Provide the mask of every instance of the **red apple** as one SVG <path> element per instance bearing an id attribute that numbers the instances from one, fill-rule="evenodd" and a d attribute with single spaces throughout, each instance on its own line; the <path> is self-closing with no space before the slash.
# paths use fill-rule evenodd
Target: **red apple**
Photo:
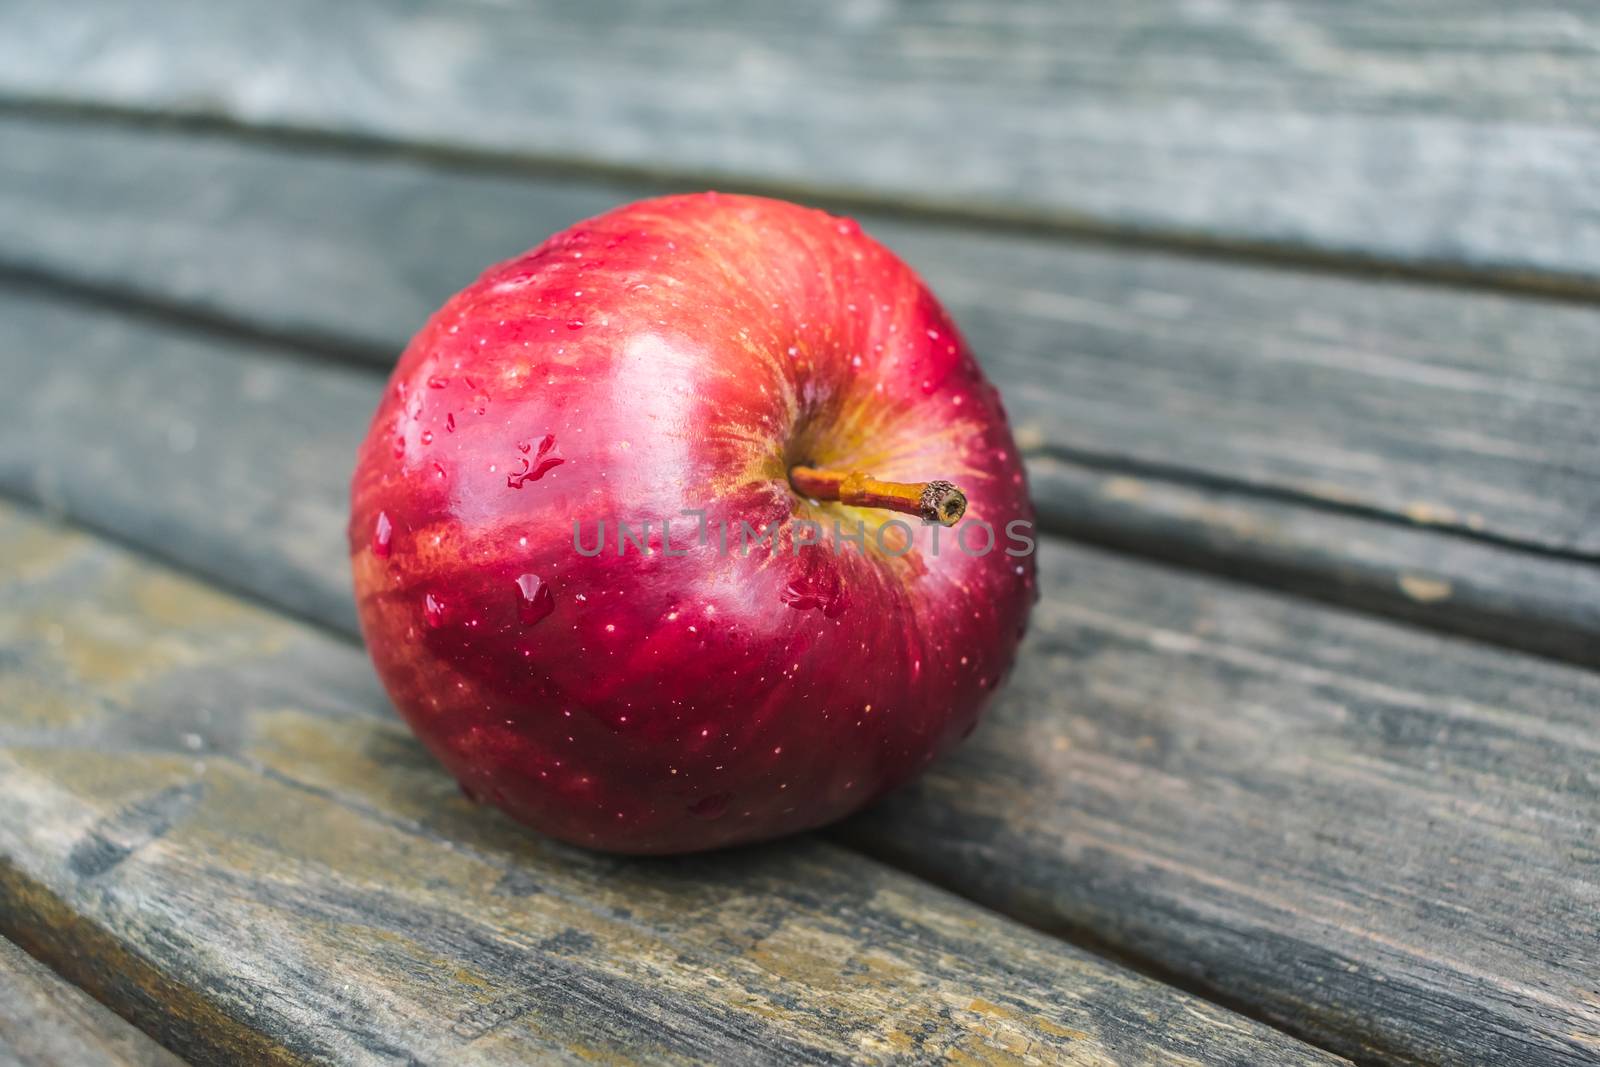
<path id="1" fill-rule="evenodd" d="M 353 482 L 350 542 L 361 625 L 379 673 L 400 713 L 470 794 L 563 841 L 625 853 L 672 853 L 768 838 L 837 820 L 912 777 L 968 733 L 1013 660 L 1034 595 L 1030 499 L 1002 406 L 946 312 L 904 263 L 845 219 L 779 201 L 708 193 L 639 202 L 579 224 L 486 273 L 432 316 L 401 357 L 361 450 Z M 619 522 L 632 534 L 618 553 Z"/>

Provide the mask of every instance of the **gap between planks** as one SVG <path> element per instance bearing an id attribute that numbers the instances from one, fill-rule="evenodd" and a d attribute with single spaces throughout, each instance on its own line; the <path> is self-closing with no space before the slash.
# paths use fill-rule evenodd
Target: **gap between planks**
<path id="1" fill-rule="evenodd" d="M 1600 277 L 1525 269 L 1470 267 L 1443 260 L 1398 260 L 1348 249 L 1330 249 L 1177 229 L 1133 228 L 1066 210 L 1008 211 L 1002 203 L 988 203 L 977 209 L 912 193 L 890 196 L 865 189 L 811 186 L 804 183 L 689 169 L 633 166 L 600 159 L 497 150 L 381 136 L 368 131 L 330 130 L 266 121 L 246 122 L 220 114 L 165 112 L 101 102 L 0 94 L 0 116 L 204 134 L 298 151 L 360 159 L 403 161 L 453 167 L 488 175 L 575 179 L 634 191 L 641 185 L 675 189 L 701 188 L 798 200 L 834 213 L 869 212 L 887 218 L 942 228 L 981 227 L 990 232 L 1065 239 L 1081 245 L 1159 252 L 1197 260 L 1283 268 L 1305 273 L 1366 280 L 1381 278 L 1460 291 L 1520 294 L 1585 305 L 1600 304 Z"/>

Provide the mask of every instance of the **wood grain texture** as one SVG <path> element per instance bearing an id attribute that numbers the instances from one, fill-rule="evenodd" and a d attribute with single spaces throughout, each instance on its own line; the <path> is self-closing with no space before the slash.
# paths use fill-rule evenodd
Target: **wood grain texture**
<path id="1" fill-rule="evenodd" d="M 1168 234 L 1194 240 L 1307 248 L 1510 274 L 1564 275 L 1592 288 L 1600 269 L 1600 19 L 1586 4 L 1554 2 L 1235 4 L 1154 0 L 1120 3 L 835 0 L 819 5 L 613 0 L 580 4 L 361 0 L 330 7 L 312 0 L 264 6 L 171 0 L 136 5 L 11 0 L 0 11 L 0 90 L 14 98 L 225 118 L 232 122 L 322 131 L 519 158 L 556 159 L 857 195 L 982 215 L 1046 219 L 1083 227 Z"/>
<path id="2" fill-rule="evenodd" d="M 241 345 L 220 335 L 183 331 L 16 291 L 0 291 L 0 379 L 27 385 L 0 392 L 0 489 L 182 562 L 192 556 L 222 585 L 239 590 L 270 589 L 276 606 L 354 633 L 356 621 L 345 542 L 348 478 L 383 381 L 368 370 L 285 359 L 281 350 Z"/>
<path id="3" fill-rule="evenodd" d="M 1042 507 L 1055 529 L 1561 658 L 1600 663 L 1600 576 L 1564 557 L 1596 558 L 1600 544 L 1600 365 L 1593 359 L 1600 309 L 1424 287 L 1260 270 L 1151 253 L 1121 252 L 869 217 L 867 225 L 913 261 L 953 308 L 1006 397 L 1032 464 Z M 295 155 L 230 140 L 0 119 L 0 136 L 16 150 L 0 156 L 0 264 L 293 341 L 307 350 L 387 363 L 428 313 L 488 262 L 513 254 L 567 223 L 657 188 L 503 176 L 341 154 Z M 43 360 L 50 349 L 17 325 L 15 345 Z"/>
<path id="4" fill-rule="evenodd" d="M 1047 455 L 1030 456 L 1028 471 L 1042 526 L 1069 537 L 1424 626 L 1590 667 L 1600 666 L 1600 568 L 1589 562 L 1542 556 L 1418 526 L 1399 525 L 1214 486 L 1206 487 L 1076 464 Z"/>
<path id="5" fill-rule="evenodd" d="M 6 940 L 0 939 L 0 1065 L 7 1067 L 182 1067 L 181 1061 L 138 1030 Z"/>
<path id="6" fill-rule="evenodd" d="M 392 715 L 360 651 L 93 540 L 0 510 L 0 551 L 9 562 L 0 599 L 0 789 L 0 924 L 175 1048 L 207 1061 L 383 1063 L 669 1062 L 1330 1063 L 1335 1059 L 1270 1030 L 987 913 L 928 885 L 812 838 L 706 857 L 649 861 L 594 855 L 539 839 L 468 803 Z"/>
<path id="7" fill-rule="evenodd" d="M 1600 902 L 1600 679 L 1589 673 L 1160 568 L 1047 545 L 1040 564 L 1047 573 L 1027 652 L 991 718 L 953 758 L 846 830 L 847 840 L 1035 925 L 1115 947 L 1355 1058 L 1398 1063 L 1593 1064 L 1600 1053 L 1600 961 L 1594 915 Z"/>
<path id="8" fill-rule="evenodd" d="M 1045 593 L 1027 650 L 990 724 L 920 788 L 849 829 L 850 840 L 987 903 L 1142 961 L 1352 1055 L 1376 1062 L 1531 1064 L 1591 1062 L 1600 1025 L 1593 933 L 1600 785 L 1595 778 L 1600 684 L 1595 675 L 1093 551 L 1047 542 L 1041 564 Z M 381 383 L 357 370 L 286 360 L 217 338 L 176 341 L 161 331 L 78 310 L 57 333 L 33 332 L 54 361 L 11 365 L 37 381 L 30 409 L 0 417 L 2 483 L 223 582 L 354 634 L 345 585 L 343 471 Z M 46 322 L 47 303 L 4 305 L 0 323 Z"/>

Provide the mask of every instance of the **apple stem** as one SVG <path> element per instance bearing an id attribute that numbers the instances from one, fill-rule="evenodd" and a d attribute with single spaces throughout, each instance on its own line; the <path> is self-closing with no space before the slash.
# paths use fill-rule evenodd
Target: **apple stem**
<path id="1" fill-rule="evenodd" d="M 859 471 L 843 472 L 796 465 L 789 470 L 789 482 L 798 493 L 816 500 L 836 500 L 851 506 L 881 508 L 918 516 L 927 522 L 953 527 L 961 518 L 967 508 L 967 497 L 949 481 L 940 480 L 912 483 L 881 481 Z"/>

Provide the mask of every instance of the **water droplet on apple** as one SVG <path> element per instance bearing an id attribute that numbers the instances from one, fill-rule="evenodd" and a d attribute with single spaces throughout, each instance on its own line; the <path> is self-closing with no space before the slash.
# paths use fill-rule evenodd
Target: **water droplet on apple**
<path id="1" fill-rule="evenodd" d="M 854 236 L 860 234 L 860 226 L 854 219 L 846 218 L 840 218 L 836 220 L 836 231 L 843 236 Z"/>
<path id="2" fill-rule="evenodd" d="M 554 611 L 555 605 L 553 594 L 548 584 L 532 573 L 527 573 L 518 577 L 515 582 L 518 592 L 517 608 L 519 621 L 525 625 L 534 625 L 547 617 Z"/>
<path id="3" fill-rule="evenodd" d="M 546 434 L 539 440 L 537 451 L 537 457 L 545 457 L 555 446 L 555 436 L 551 434 Z M 522 453 L 527 453 L 533 448 L 532 439 L 518 443 L 518 448 Z"/>
<path id="4" fill-rule="evenodd" d="M 379 558 L 387 558 L 390 554 L 392 531 L 392 524 L 385 512 L 380 511 L 375 522 L 372 541 L 373 554 Z"/>
<path id="5" fill-rule="evenodd" d="M 689 805 L 687 809 L 691 814 L 704 819 L 714 819 L 725 813 L 731 800 L 731 794 L 726 792 L 720 792 L 705 796 Z"/>
<path id="6" fill-rule="evenodd" d="M 427 386 L 432 389 L 442 389 L 447 387 L 449 383 L 449 378 L 441 376 L 432 376 L 427 379 Z"/>
<path id="7" fill-rule="evenodd" d="M 425 595 L 423 608 L 425 620 L 429 627 L 436 629 L 444 625 L 446 613 L 446 606 L 444 601 L 430 593 Z"/>
<path id="8" fill-rule="evenodd" d="M 425 445 L 431 444 L 434 434 L 430 431 L 423 431 L 420 438 L 422 443 Z"/>
<path id="9" fill-rule="evenodd" d="M 584 321 L 580 319 L 571 319 L 566 324 L 568 329 L 576 331 L 582 329 L 585 325 Z"/>
<path id="10" fill-rule="evenodd" d="M 455 422 L 453 413 L 447 413 L 445 426 L 447 432 L 454 432 L 455 428 Z"/>
<path id="11" fill-rule="evenodd" d="M 565 462 L 560 456 L 541 456 L 533 464 L 525 457 L 518 458 L 519 469 L 507 475 L 507 487 L 520 490 L 527 481 L 539 481 L 546 473 Z"/>

